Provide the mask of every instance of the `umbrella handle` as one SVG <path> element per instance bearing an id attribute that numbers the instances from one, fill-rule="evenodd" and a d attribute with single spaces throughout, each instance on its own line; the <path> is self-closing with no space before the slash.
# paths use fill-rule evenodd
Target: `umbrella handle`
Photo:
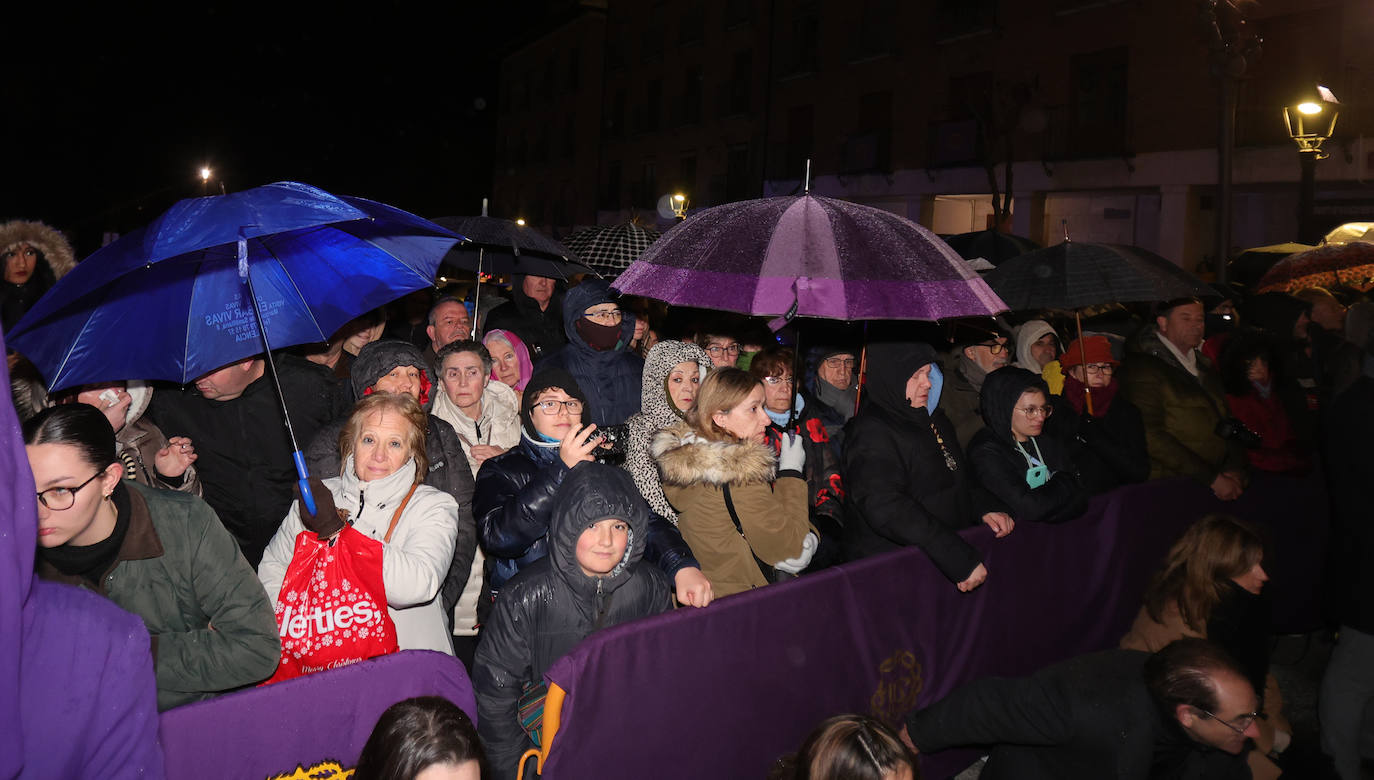
<path id="1" fill-rule="evenodd" d="M 316 514 L 317 509 L 309 483 L 308 472 L 302 451 L 296 450 L 291 454 L 299 477 L 298 484 L 305 508 L 311 515 Z"/>

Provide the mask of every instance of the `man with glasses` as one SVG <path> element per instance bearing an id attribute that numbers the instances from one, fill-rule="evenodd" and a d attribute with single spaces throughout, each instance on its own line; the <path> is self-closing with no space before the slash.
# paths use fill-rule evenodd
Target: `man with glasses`
<path id="1" fill-rule="evenodd" d="M 979 409 L 979 399 L 984 381 L 988 374 L 1011 363 L 1012 357 L 1006 335 L 999 330 L 992 320 L 957 323 L 952 340 L 953 347 L 944 360 L 946 381 L 940 403 L 953 426 L 960 445 L 966 451 L 975 433 L 984 426 Z"/>
<path id="2" fill-rule="evenodd" d="M 907 716 L 902 736 L 918 750 L 928 752 L 969 745 L 995 745 L 981 774 L 982 780 L 1056 778 L 1202 778 L 1228 780 L 1252 777 L 1244 756 L 1256 734 L 1258 696 L 1233 659 L 1217 646 L 1201 639 L 1181 639 L 1152 655 L 1132 650 L 1111 650 L 1071 659 L 1021 679 L 988 678 L 965 685 L 936 704 Z"/>
<path id="3" fill-rule="evenodd" d="M 1063 394 L 1051 397 L 1056 416 L 1047 421 L 1046 429 L 1070 447 L 1069 457 L 1077 467 L 1084 489 L 1093 494 L 1102 493 L 1122 485 L 1141 482 L 1149 478 L 1150 464 L 1141 412 L 1128 400 L 1120 395 L 1116 374 L 1119 366 L 1106 336 L 1090 335 L 1072 342 L 1060 358 L 1064 371 Z"/>
<path id="4" fill-rule="evenodd" d="M 621 424 L 632 415 L 640 411 L 641 380 L 644 360 L 627 349 L 633 337 L 635 316 L 623 310 L 605 280 L 590 279 L 569 290 L 564 301 L 563 316 L 567 346 L 539 365 L 566 370 L 594 400 L 591 421 L 601 427 Z"/>
<path id="5" fill-rule="evenodd" d="M 857 352 L 847 347 L 839 346 L 824 346 L 811 351 L 808 363 L 814 367 L 814 374 L 807 376 L 804 388 L 814 400 L 814 413 L 822 422 L 833 450 L 837 455 L 841 450 L 844 425 L 854 416 L 857 394 Z"/>

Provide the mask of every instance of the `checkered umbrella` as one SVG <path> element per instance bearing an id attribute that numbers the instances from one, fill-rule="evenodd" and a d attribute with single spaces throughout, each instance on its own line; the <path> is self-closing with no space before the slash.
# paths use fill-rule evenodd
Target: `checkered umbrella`
<path id="1" fill-rule="evenodd" d="M 579 231 L 568 237 L 563 243 L 585 263 L 593 267 L 607 279 L 614 279 L 645 251 L 660 235 L 659 231 L 632 223 L 611 226 L 596 226 Z"/>

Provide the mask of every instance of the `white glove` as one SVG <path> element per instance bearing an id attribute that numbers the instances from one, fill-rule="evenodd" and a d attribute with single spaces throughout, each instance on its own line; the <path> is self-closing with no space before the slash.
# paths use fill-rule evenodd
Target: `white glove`
<path id="1" fill-rule="evenodd" d="M 809 564 L 818 546 L 818 536 L 813 532 L 809 532 L 804 539 L 801 552 L 795 557 L 774 564 L 773 567 L 788 574 L 796 575 L 801 573 Z"/>
<path id="2" fill-rule="evenodd" d="M 787 471 L 791 470 L 801 472 L 804 466 L 806 458 L 803 441 L 801 437 L 795 434 L 785 434 L 781 437 L 778 464 L 779 471 Z"/>

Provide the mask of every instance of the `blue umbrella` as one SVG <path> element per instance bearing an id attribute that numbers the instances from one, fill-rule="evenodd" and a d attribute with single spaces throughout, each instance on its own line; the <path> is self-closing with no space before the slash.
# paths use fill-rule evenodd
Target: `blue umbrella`
<path id="1" fill-rule="evenodd" d="M 226 195 L 182 200 L 146 227 L 126 235 L 83 260 L 35 304 L 10 334 L 9 345 L 35 363 L 51 391 L 82 384 L 128 379 L 164 379 L 184 384 L 223 365 L 266 352 L 274 385 L 277 379 L 270 349 L 324 341 L 348 320 L 412 291 L 432 285 L 439 259 L 462 237 L 415 215 L 366 199 L 336 196 L 305 184 L 282 182 Z M 288 417 L 286 421 L 305 493 L 305 470 Z"/>

